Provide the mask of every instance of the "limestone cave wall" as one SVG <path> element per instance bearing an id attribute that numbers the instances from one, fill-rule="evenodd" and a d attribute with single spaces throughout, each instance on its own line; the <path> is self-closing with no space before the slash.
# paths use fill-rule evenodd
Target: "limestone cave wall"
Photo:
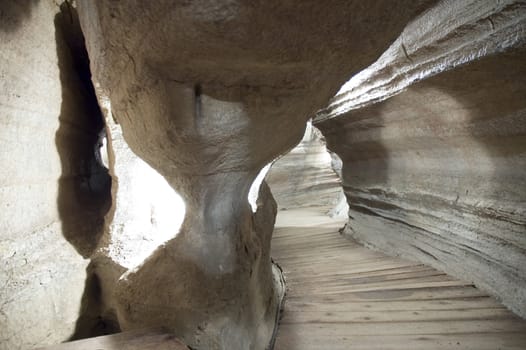
<path id="1" fill-rule="evenodd" d="M 453 7 L 446 21 L 440 22 L 439 14 L 415 24 L 422 30 L 407 32 L 382 57 L 337 96 L 328 108 L 319 114 L 315 124 L 324 133 L 330 149 L 338 153 L 343 161 L 343 185 L 350 207 L 345 233 L 369 246 L 389 253 L 424 262 L 469 281 L 499 297 L 504 303 L 519 315 L 526 317 L 526 90 L 525 7 L 520 2 L 494 3 L 473 2 L 469 14 Z M 432 20 L 438 21 L 434 26 L 442 29 L 427 33 L 424 27 Z"/>
<path id="2" fill-rule="evenodd" d="M 310 206 L 325 206 L 329 208 L 335 207 L 343 197 L 343 193 L 337 169 L 333 169 L 331 154 L 327 150 L 324 139 L 320 132 L 309 123 L 307 127 L 303 138 L 296 147 L 273 163 L 266 177 L 267 181 L 278 204 L 278 209 L 286 209 Z"/>
<path id="3" fill-rule="evenodd" d="M 29 348 L 112 331 L 158 326 L 166 326 L 192 346 L 222 349 L 266 348 L 272 341 L 284 286 L 270 260 L 270 241 L 276 208 L 266 184 L 262 184 L 255 214 L 251 212 L 246 195 L 261 168 L 300 141 L 306 120 L 331 97 L 346 79 L 358 72 L 314 121 L 343 163 L 341 182 L 350 207 L 346 233 L 377 249 L 429 263 L 491 291 L 518 314 L 526 317 L 526 236 L 525 231 L 526 99 L 525 6 L 521 1 L 420 1 L 337 2 L 280 2 L 224 1 L 211 6 L 203 2 L 143 1 L 115 2 L 77 1 L 87 50 L 72 1 L 0 1 L 0 210 L 0 325 L 0 349 Z M 331 171 L 318 134 L 312 133 L 290 155 L 282 158 L 268 178 L 279 201 L 293 207 L 314 199 L 318 205 L 332 203 L 340 179 Z M 104 166 L 100 148 L 105 137 L 109 147 L 109 161 Z M 298 167 L 298 159 L 315 166 Z M 175 193 L 179 189 L 186 205 Z"/>
<path id="4" fill-rule="evenodd" d="M 406 23 L 435 1 L 399 1 L 394 10 L 388 1 L 340 2 L 331 6 L 322 2 L 242 1 L 202 2 L 153 1 L 99 2 L 83 0 L 77 2 L 98 96 L 111 102 L 112 113 L 132 151 L 157 170 L 184 199 L 187 208 L 181 230 L 173 229 L 172 238 L 156 249 L 146 260 L 120 277 L 113 293 L 117 318 L 122 330 L 163 326 L 172 331 L 191 347 L 211 349 L 264 349 L 271 347 L 275 334 L 280 305 L 284 290 L 280 271 L 271 264 L 270 243 L 275 213 L 275 204 L 265 184 L 261 186 L 256 213 L 251 212 L 247 198 L 252 184 L 263 167 L 299 142 L 311 114 L 324 105 L 348 76 L 364 67 L 389 45 Z"/>
<path id="5" fill-rule="evenodd" d="M 82 35 L 74 12 L 66 4 L 61 8 L 52 1 L 1 1 L 0 6 L 0 256 L 0 349 L 25 349 L 64 341 L 74 333 L 85 285 L 87 258 L 95 248 L 102 234 L 105 214 L 110 204 L 110 179 L 98 153 L 103 130 L 103 122 L 90 81 L 88 56 L 83 48 Z"/>

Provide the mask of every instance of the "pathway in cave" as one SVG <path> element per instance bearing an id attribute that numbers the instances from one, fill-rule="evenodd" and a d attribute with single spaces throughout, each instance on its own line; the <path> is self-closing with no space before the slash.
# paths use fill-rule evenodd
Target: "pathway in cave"
<path id="1" fill-rule="evenodd" d="M 272 246 L 272 256 L 284 269 L 288 289 L 283 316 L 279 330 L 275 350 L 295 350 L 326 349 L 330 350 L 389 349 L 449 349 L 495 350 L 500 349 L 526 349 L 526 321 L 517 317 L 494 299 L 468 282 L 463 282 L 425 265 L 387 256 L 364 247 L 340 235 L 337 231 L 345 222 L 324 216 L 327 208 L 310 208 L 279 211 Z"/>

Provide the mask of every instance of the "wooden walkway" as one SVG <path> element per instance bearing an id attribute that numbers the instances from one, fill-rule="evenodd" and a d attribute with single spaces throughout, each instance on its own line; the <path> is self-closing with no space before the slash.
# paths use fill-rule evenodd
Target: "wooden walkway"
<path id="1" fill-rule="evenodd" d="M 382 350 L 397 349 L 404 350 L 457 349 L 490 350 L 509 349 L 526 350 L 526 322 L 513 314 L 495 300 L 469 283 L 458 280 L 425 265 L 390 257 L 368 249 L 340 235 L 337 230 L 343 225 L 343 221 L 334 221 L 323 215 L 320 209 L 299 210 L 283 211 L 279 213 L 273 240 L 272 255 L 284 270 L 287 281 L 288 294 L 276 344 L 275 350 L 350 350 L 373 349 Z"/>
<path id="2" fill-rule="evenodd" d="M 363 247 L 339 235 L 338 230 L 344 221 L 335 221 L 322 214 L 322 209 L 305 209 L 279 212 L 272 245 L 273 256 L 286 273 L 288 291 L 283 318 L 279 329 L 275 350 L 435 350 L 444 349 L 467 350 L 526 350 L 526 322 L 517 317 L 485 293 L 473 287 L 470 283 L 457 280 L 427 266 L 386 256 Z M 182 350 L 187 348 L 174 337 L 160 330 L 142 330 L 83 340 L 50 347 L 46 350 L 91 350 L 95 349 L 114 350 Z"/>
<path id="3" fill-rule="evenodd" d="M 115 334 L 91 338 L 64 343 L 36 350 L 188 350 L 188 348 L 174 336 L 161 329 L 148 329 L 146 330 L 140 330 L 124 332 Z"/>

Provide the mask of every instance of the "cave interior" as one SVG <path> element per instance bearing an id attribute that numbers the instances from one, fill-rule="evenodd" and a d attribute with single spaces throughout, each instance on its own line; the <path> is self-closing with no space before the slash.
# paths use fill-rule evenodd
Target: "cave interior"
<path id="1" fill-rule="evenodd" d="M 526 1 L 522 0 L 373 0 L 369 1 L 135 0 L 2 0 L 0 8 L 0 350 L 23 349 L 73 350 L 90 349 L 256 350 L 441 349 L 526 349 Z"/>

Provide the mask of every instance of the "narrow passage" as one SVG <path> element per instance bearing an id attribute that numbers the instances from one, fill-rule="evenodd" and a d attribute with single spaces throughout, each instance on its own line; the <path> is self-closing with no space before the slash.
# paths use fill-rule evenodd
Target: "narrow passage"
<path id="1" fill-rule="evenodd" d="M 394 349 L 407 350 L 454 349 L 493 350 L 526 349 L 526 322 L 509 311 L 492 297 L 474 287 L 471 283 L 461 281 L 425 265 L 387 256 L 364 247 L 340 235 L 337 230 L 345 223 L 325 216 L 326 208 L 311 208 L 279 211 L 272 244 L 272 256 L 284 269 L 288 289 L 285 304 L 285 308 L 278 335 L 275 350 L 355 350 L 368 349 L 385 350 Z"/>

